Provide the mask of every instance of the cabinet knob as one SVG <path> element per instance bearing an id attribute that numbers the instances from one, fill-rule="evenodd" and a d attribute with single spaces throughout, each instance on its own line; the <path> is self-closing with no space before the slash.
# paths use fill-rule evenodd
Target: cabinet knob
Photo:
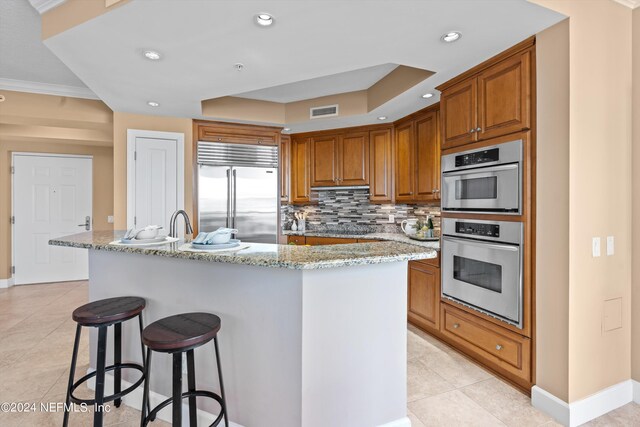
<path id="1" fill-rule="evenodd" d="M 474 133 L 475 131 L 475 129 L 472 129 L 468 132 L 470 133 Z"/>
<path id="2" fill-rule="evenodd" d="M 482 131 L 481 127 L 480 127 L 476 128 L 477 133 L 478 132 L 481 132 Z"/>
<path id="3" fill-rule="evenodd" d="M 499 351 L 502 350 L 503 346 L 499 344 L 497 344 L 495 348 Z"/>
<path id="4" fill-rule="evenodd" d="M 455 329 L 457 329 L 461 326 L 457 323 L 454 323 L 453 328 Z"/>

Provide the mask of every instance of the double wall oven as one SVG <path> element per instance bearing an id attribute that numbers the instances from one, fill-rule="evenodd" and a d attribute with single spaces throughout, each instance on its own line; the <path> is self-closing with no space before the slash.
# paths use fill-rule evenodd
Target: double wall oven
<path id="1" fill-rule="evenodd" d="M 444 214 L 442 222 L 442 296 L 521 328 L 523 327 L 523 222 L 509 220 L 507 216 L 520 215 L 522 211 L 522 193 L 523 143 L 521 139 L 480 149 L 449 154 L 442 157 L 442 210 Z M 477 214 L 491 214 L 491 220 L 481 218 L 485 216 Z M 496 220 L 496 215 L 505 215 L 505 220 Z M 453 217 L 447 217 L 445 213 L 458 213 Z M 463 214 L 474 214 L 467 217 Z"/>

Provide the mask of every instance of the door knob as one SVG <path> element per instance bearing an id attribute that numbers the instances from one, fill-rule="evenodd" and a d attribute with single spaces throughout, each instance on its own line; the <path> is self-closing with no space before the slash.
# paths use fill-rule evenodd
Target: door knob
<path id="1" fill-rule="evenodd" d="M 85 223 L 81 224 L 78 224 L 79 227 L 85 227 L 86 230 L 89 231 L 91 227 L 91 220 L 90 216 L 86 216 L 85 219 Z"/>

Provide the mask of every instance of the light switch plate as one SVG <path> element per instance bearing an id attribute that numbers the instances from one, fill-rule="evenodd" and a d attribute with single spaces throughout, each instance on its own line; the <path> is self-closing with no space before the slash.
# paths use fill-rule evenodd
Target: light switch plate
<path id="1" fill-rule="evenodd" d="M 114 222 L 114 216 L 110 215 L 107 217 L 107 221 L 109 224 L 113 224 Z"/>
<path id="2" fill-rule="evenodd" d="M 611 256 L 614 255 L 614 236 L 607 236 L 607 240 L 606 238 L 607 245 L 606 250 L 607 256 Z"/>
<path id="3" fill-rule="evenodd" d="M 600 237 L 593 237 L 592 242 L 592 256 L 595 257 L 600 257 L 601 255 L 601 241 Z"/>

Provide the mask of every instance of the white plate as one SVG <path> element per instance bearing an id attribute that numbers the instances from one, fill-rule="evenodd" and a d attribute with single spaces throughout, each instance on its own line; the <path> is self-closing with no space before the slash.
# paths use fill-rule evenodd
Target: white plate
<path id="1" fill-rule="evenodd" d="M 130 245 L 143 245 L 147 244 L 160 243 L 164 242 L 168 240 L 167 237 L 169 236 L 161 236 L 151 239 L 121 239 L 119 242 L 123 244 Z"/>
<path id="2" fill-rule="evenodd" d="M 240 240 L 236 239 L 230 239 L 229 242 L 220 244 L 207 244 L 191 243 L 192 247 L 196 249 L 207 250 L 214 250 L 227 249 L 234 248 L 240 245 Z"/>

